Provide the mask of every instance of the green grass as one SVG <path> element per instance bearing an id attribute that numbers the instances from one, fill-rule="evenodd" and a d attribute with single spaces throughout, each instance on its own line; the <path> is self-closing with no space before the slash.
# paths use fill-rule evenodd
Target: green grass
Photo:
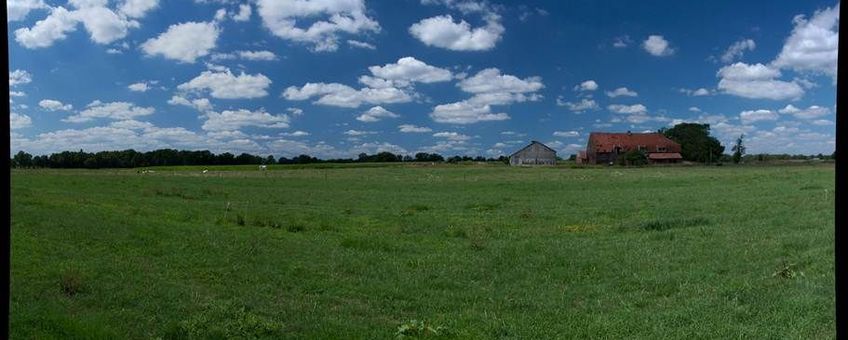
<path id="1" fill-rule="evenodd" d="M 213 167 L 203 176 L 196 167 L 157 168 L 155 173 L 140 174 L 133 170 L 12 170 L 12 240 L 11 329 L 13 338 L 299 338 L 386 339 L 398 337 L 464 338 L 835 338 L 833 218 L 833 165 L 772 167 L 515 168 L 493 165 L 418 166 L 375 167 L 273 167 L 271 171 L 228 171 Z"/>

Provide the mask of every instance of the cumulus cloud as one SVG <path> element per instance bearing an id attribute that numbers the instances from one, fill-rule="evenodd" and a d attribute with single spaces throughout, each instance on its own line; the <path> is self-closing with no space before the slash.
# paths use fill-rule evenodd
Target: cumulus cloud
<path id="1" fill-rule="evenodd" d="M 120 12 L 131 18 L 139 18 L 143 17 L 150 11 L 158 7 L 159 0 L 126 0 L 119 8 Z"/>
<path id="2" fill-rule="evenodd" d="M 456 141 L 465 141 L 471 139 L 471 137 L 466 135 L 455 132 L 439 132 L 433 134 L 433 137 L 447 139 L 447 140 Z"/>
<path id="3" fill-rule="evenodd" d="M 372 44 L 366 42 L 355 40 L 347 40 L 347 42 L 350 46 L 358 48 L 369 49 L 373 50 L 377 47 Z"/>
<path id="4" fill-rule="evenodd" d="M 191 100 L 179 95 L 174 95 L 168 102 L 168 104 L 175 105 L 181 105 L 191 107 L 197 110 L 202 112 L 209 111 L 213 109 L 213 107 L 209 99 L 205 98 L 191 99 Z"/>
<path id="5" fill-rule="evenodd" d="M 598 89 L 598 84 L 593 80 L 587 80 L 577 85 L 575 85 L 574 90 L 577 91 L 594 91 Z"/>
<path id="6" fill-rule="evenodd" d="M 215 48 L 220 31 L 216 24 L 211 22 L 188 22 L 184 23 L 171 25 L 166 31 L 155 38 L 151 38 L 142 44 L 141 48 L 146 55 L 153 56 L 159 55 L 169 59 L 175 60 L 185 63 L 194 63 L 197 58 L 203 57 L 209 54 L 211 50 Z"/>
<path id="7" fill-rule="evenodd" d="M 448 81 L 452 79 L 452 73 L 448 70 L 429 65 L 412 57 L 405 57 L 398 59 L 397 63 L 392 63 L 381 66 L 370 66 L 368 69 L 374 76 L 383 79 L 393 81 L 430 83 Z"/>
<path id="8" fill-rule="evenodd" d="M 579 135 L 580 135 L 578 131 L 555 131 L 553 134 L 554 136 L 559 137 L 579 137 Z"/>
<path id="9" fill-rule="evenodd" d="M 822 117 L 831 114 L 830 108 L 813 105 L 805 109 L 800 109 L 790 104 L 777 111 L 782 114 L 789 114 L 797 118 L 802 119 L 809 120 Z"/>
<path id="10" fill-rule="evenodd" d="M 239 4 L 239 9 L 238 14 L 234 13 L 232 17 L 234 21 L 240 22 L 247 21 L 249 20 L 252 14 L 252 7 L 248 4 L 241 4 L 240 6 Z"/>
<path id="11" fill-rule="evenodd" d="M 116 120 L 134 119 L 136 117 L 151 115 L 155 112 L 154 107 L 141 107 L 131 103 L 125 102 L 116 102 L 104 103 L 98 100 L 96 100 L 86 106 L 86 109 L 76 114 L 62 120 L 66 122 L 77 123 L 86 122 L 100 118 L 106 118 Z"/>
<path id="12" fill-rule="evenodd" d="M 607 107 L 610 111 L 621 114 L 627 114 L 646 113 L 647 109 L 644 105 L 640 104 L 628 105 L 616 104 L 612 104 Z"/>
<path id="13" fill-rule="evenodd" d="M 357 90 L 349 86 L 337 83 L 308 83 L 299 88 L 294 86 L 288 87 L 283 93 L 283 97 L 289 100 L 305 100 L 314 97 L 319 97 L 315 104 L 341 107 L 354 108 L 359 107 L 362 103 L 377 104 L 383 104 L 407 102 L 411 101 L 412 97 L 407 93 L 400 89 L 392 87 L 380 88 L 372 88 L 368 87 Z"/>
<path id="14" fill-rule="evenodd" d="M 431 128 L 427 127 L 421 127 L 414 125 L 408 124 L 404 124 L 398 126 L 400 132 L 405 133 L 425 133 L 430 132 L 433 130 Z"/>
<path id="15" fill-rule="evenodd" d="M 310 133 L 303 131 L 297 130 L 299 131 L 296 131 L 288 133 L 281 133 L 279 134 L 283 136 L 294 137 L 301 137 L 308 136 L 311 134 Z"/>
<path id="16" fill-rule="evenodd" d="M 46 110 L 53 111 L 69 111 L 73 109 L 73 106 L 70 104 L 64 104 L 60 101 L 49 99 L 44 99 L 37 104 L 42 108 Z"/>
<path id="17" fill-rule="evenodd" d="M 721 57 L 721 61 L 725 63 L 729 63 L 733 62 L 736 58 L 741 58 L 746 50 L 754 50 L 756 46 L 755 42 L 751 39 L 743 39 L 745 40 L 740 40 L 729 46 L 727 50 L 723 53 Z"/>
<path id="18" fill-rule="evenodd" d="M 780 100 L 800 98 L 804 93 L 804 89 L 795 82 L 782 81 L 777 79 L 781 74 L 779 70 L 759 63 L 751 65 L 739 62 L 723 67 L 719 70 L 717 75 L 721 78 L 718 85 L 718 89 L 729 94 L 746 98 Z"/>
<path id="19" fill-rule="evenodd" d="M 373 131 L 367 131 L 355 130 L 352 129 L 345 131 L 343 134 L 350 136 L 362 136 L 366 135 L 375 134 L 377 133 Z"/>
<path id="20" fill-rule="evenodd" d="M 271 80 L 263 74 L 250 75 L 243 72 L 239 75 L 234 75 L 228 68 L 223 71 L 203 71 L 200 75 L 185 83 L 178 85 L 177 89 L 182 91 L 193 92 L 203 92 L 208 91 L 213 98 L 224 99 L 247 99 L 263 97 L 267 95 L 267 88 L 271 85 Z"/>
<path id="21" fill-rule="evenodd" d="M 377 122 L 383 119 L 388 118 L 396 118 L 401 117 L 393 112 L 387 110 L 381 106 L 376 106 L 371 108 L 356 118 L 358 120 L 364 122 Z"/>
<path id="22" fill-rule="evenodd" d="M 825 74 L 836 77 L 837 63 L 838 37 L 839 3 L 835 7 L 815 12 L 812 18 L 808 19 L 803 15 L 796 16 L 793 20 L 794 28 L 791 34 L 786 40 L 780 53 L 772 64 L 776 67 L 793 69 L 797 71 L 819 73 Z"/>
<path id="23" fill-rule="evenodd" d="M 139 82 L 128 85 L 128 89 L 135 92 L 145 92 L 149 90 L 150 88 L 146 82 Z"/>
<path id="24" fill-rule="evenodd" d="M 28 72 L 24 70 L 17 69 L 9 72 L 9 87 L 13 87 L 24 84 L 30 83 L 32 80 L 32 75 Z"/>
<path id="25" fill-rule="evenodd" d="M 570 111 L 577 112 L 582 112 L 588 110 L 595 110 L 599 109 L 599 105 L 592 99 L 583 98 L 578 102 L 564 102 L 561 98 L 557 98 L 557 106 L 566 106 Z"/>
<path id="26" fill-rule="evenodd" d="M 672 48 L 671 48 L 669 43 L 663 36 L 659 35 L 651 35 L 643 42 L 642 47 L 650 54 L 656 56 L 667 56 L 671 55 L 676 51 Z"/>
<path id="27" fill-rule="evenodd" d="M 630 90 L 626 87 L 621 87 L 611 91 L 605 91 L 606 95 L 612 98 L 623 96 L 634 97 L 638 96 L 637 92 Z"/>
<path id="28" fill-rule="evenodd" d="M 616 37 L 613 42 L 613 47 L 618 48 L 624 48 L 628 46 L 633 42 L 629 35 L 623 35 L 625 36 Z"/>
<path id="29" fill-rule="evenodd" d="M 273 115 L 261 109 L 256 111 L 252 111 L 243 109 L 237 110 L 225 110 L 219 113 L 212 111 L 206 113 L 206 122 L 202 125 L 202 129 L 208 131 L 218 131 L 237 130 L 243 127 L 249 127 L 247 126 L 266 128 L 289 128 L 289 118 L 286 114 Z"/>
<path id="30" fill-rule="evenodd" d="M 29 13 L 33 10 L 42 9 L 47 9 L 50 7 L 45 4 L 43 0 L 8 0 L 6 4 L 7 10 L 7 19 L 10 21 L 19 21 L 25 19 Z"/>
<path id="31" fill-rule="evenodd" d="M 761 110 L 756 110 L 742 111 L 739 116 L 742 123 L 745 124 L 749 124 L 760 121 L 773 121 L 778 119 L 778 114 L 773 111 L 769 110 L 759 109 Z"/>
<path id="32" fill-rule="evenodd" d="M 31 126 L 32 122 L 30 117 L 26 115 L 13 112 L 10 112 L 10 128 L 13 130 L 25 128 Z"/>
<path id="33" fill-rule="evenodd" d="M 713 94 L 713 91 L 711 91 L 705 88 L 699 88 L 694 90 L 690 89 L 682 88 L 679 91 L 689 96 L 707 96 Z"/>
<path id="34" fill-rule="evenodd" d="M 456 23 L 451 15 L 444 15 L 423 19 L 409 27 L 409 31 L 414 37 L 426 45 L 458 51 L 479 51 L 492 49 L 500 39 L 505 30 L 500 23 L 500 17 L 493 13 L 486 16 L 486 26 L 472 28 L 470 24 L 462 19 Z"/>
<path id="35" fill-rule="evenodd" d="M 471 98 L 458 102 L 436 106 L 430 116 L 435 122 L 458 124 L 469 124 L 484 121 L 494 121 L 510 119 L 509 115 L 503 112 L 493 113 L 491 106 L 498 105 L 508 105 L 516 102 L 533 101 L 539 100 L 541 96 L 535 93 L 544 87 L 540 77 L 530 77 L 522 79 L 515 76 L 502 74 L 497 68 L 490 68 L 479 71 L 476 75 L 464 79 L 457 84 L 464 92 L 474 94 Z"/>
<path id="36" fill-rule="evenodd" d="M 32 49 L 49 47 L 56 41 L 65 39 L 67 33 L 74 31 L 76 29 L 78 22 L 73 13 L 62 7 L 54 7 L 46 18 L 38 21 L 30 28 L 24 27 L 14 31 L 16 41 L 26 48 Z"/>
<path id="37" fill-rule="evenodd" d="M 258 13 L 262 20 L 264 27 L 277 37 L 295 42 L 309 44 L 312 51 L 334 51 L 338 49 L 339 33 L 356 34 L 367 32 L 380 32 L 379 23 L 365 15 L 366 9 L 364 0 L 331 0 L 317 1 L 297 0 L 289 1 L 267 0 L 257 0 L 257 7 Z M 313 23 L 308 27 L 297 27 L 298 22 L 309 22 Z M 313 20 L 317 18 L 326 18 L 326 20 Z"/>

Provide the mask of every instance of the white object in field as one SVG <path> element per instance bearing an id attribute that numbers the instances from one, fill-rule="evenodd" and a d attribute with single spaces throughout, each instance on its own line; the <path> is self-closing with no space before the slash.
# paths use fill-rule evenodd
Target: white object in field
<path id="1" fill-rule="evenodd" d="M 267 170 L 267 165 L 261 165 L 259 166 L 260 170 Z"/>
<path id="2" fill-rule="evenodd" d="M 204 174 L 205 174 L 209 171 L 206 169 L 205 169 L 201 172 Z"/>

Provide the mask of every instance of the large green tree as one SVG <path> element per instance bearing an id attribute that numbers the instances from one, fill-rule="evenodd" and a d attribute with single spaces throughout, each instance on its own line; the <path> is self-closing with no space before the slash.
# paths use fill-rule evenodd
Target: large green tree
<path id="1" fill-rule="evenodd" d="M 663 128 L 658 131 L 670 139 L 680 144 L 682 149 L 681 154 L 684 160 L 698 162 L 718 161 L 725 149 L 716 138 L 709 135 L 710 125 L 708 124 L 686 123 L 680 123 L 671 128 Z"/>

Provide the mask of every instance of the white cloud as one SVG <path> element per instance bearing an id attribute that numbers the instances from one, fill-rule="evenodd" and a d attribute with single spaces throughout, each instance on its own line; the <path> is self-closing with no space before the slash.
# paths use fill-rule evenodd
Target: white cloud
<path id="1" fill-rule="evenodd" d="M 73 106 L 70 104 L 64 104 L 60 101 L 49 99 L 44 99 L 37 104 L 42 108 L 46 110 L 53 111 L 69 111 L 73 109 Z"/>
<path id="2" fill-rule="evenodd" d="M 310 134 L 310 133 L 303 131 L 298 130 L 290 133 L 281 133 L 280 135 L 284 136 L 293 137 L 298 137 L 309 136 Z"/>
<path id="3" fill-rule="evenodd" d="M 579 137 L 579 132 L 577 131 L 555 131 L 553 134 L 554 136 L 559 137 Z"/>
<path id="4" fill-rule="evenodd" d="M 531 92 L 536 92 L 544 87 L 539 77 L 530 77 L 523 79 L 510 75 L 502 75 L 497 68 L 489 68 L 481 71 L 471 77 L 464 79 L 457 84 L 463 91 L 474 94 L 471 98 L 458 102 L 436 106 L 430 116 L 435 122 L 458 124 L 469 124 L 484 121 L 492 121 L 505 120 L 511 118 L 505 113 L 493 113 L 491 109 L 492 105 L 506 105 L 516 102 L 532 101 L 539 100 L 542 96 Z"/>
<path id="5" fill-rule="evenodd" d="M 696 107 L 692 106 L 694 107 L 690 107 L 688 110 L 692 112 L 702 112 L 702 110 L 700 108 Z"/>
<path id="6" fill-rule="evenodd" d="M 204 71 L 198 76 L 188 82 L 178 85 L 177 89 L 183 91 L 190 91 L 203 92 L 208 90 L 212 97 L 220 99 L 247 99 L 263 97 L 267 95 L 267 89 L 271 83 L 270 79 L 261 73 L 254 75 L 248 75 L 243 72 L 237 76 L 233 74 L 228 68 L 224 71 Z"/>
<path id="7" fill-rule="evenodd" d="M 444 15 L 423 19 L 409 27 L 409 31 L 414 37 L 428 46 L 433 46 L 458 51 L 479 51 L 492 49 L 500 39 L 505 29 L 500 23 L 500 17 L 492 12 L 485 17 L 486 25 L 482 27 L 472 28 L 470 24 L 463 20 L 455 23 L 452 15 Z"/>
<path id="8" fill-rule="evenodd" d="M 354 40 L 347 40 L 347 43 L 351 46 L 359 48 L 369 49 L 373 50 L 377 47 L 372 44 L 365 42 Z"/>
<path id="9" fill-rule="evenodd" d="M 425 133 L 430 132 L 433 130 L 431 128 L 427 127 L 421 127 L 409 124 L 404 124 L 398 126 L 400 132 L 405 133 Z"/>
<path id="10" fill-rule="evenodd" d="M 286 109 L 289 112 L 294 116 L 299 116 L 303 114 L 304 112 L 302 109 L 298 108 L 291 107 Z"/>
<path id="11" fill-rule="evenodd" d="M 220 33 L 220 29 L 213 23 L 207 22 L 188 22 L 169 26 L 166 32 L 162 33 L 158 37 L 149 39 L 140 46 L 145 54 L 152 56 L 156 55 L 160 55 L 166 58 L 186 63 L 194 63 L 197 58 L 203 57 L 209 54 L 211 50 L 215 48 L 218 37 Z"/>
<path id="12" fill-rule="evenodd" d="M 759 99 L 770 99 L 774 100 L 795 99 L 800 98 L 804 93 L 804 89 L 795 82 L 788 82 L 774 79 L 780 77 L 780 71 L 774 68 L 759 63 L 751 65 L 739 62 L 723 67 L 719 70 L 717 75 L 721 78 L 718 85 L 718 89 L 732 95 L 748 98 Z"/>
<path id="13" fill-rule="evenodd" d="M 338 47 L 338 33 L 357 34 L 363 32 L 380 32 L 380 25 L 374 20 L 365 15 L 366 9 L 364 0 L 331 0 L 315 1 L 297 0 L 289 1 L 267 0 L 257 0 L 258 14 L 262 19 L 263 24 L 271 33 L 280 38 L 296 42 L 310 44 L 313 51 L 335 51 Z M 297 27 L 297 22 L 309 22 L 313 23 L 307 28 Z M 327 17 L 327 20 L 314 19 Z"/>
<path id="14" fill-rule="evenodd" d="M 32 75 L 28 72 L 24 70 L 17 69 L 17 70 L 9 72 L 9 83 L 10 87 L 13 87 L 19 85 L 30 83 L 32 80 Z"/>
<path id="15" fill-rule="evenodd" d="M 838 3 L 834 7 L 815 12 L 812 18 L 807 19 L 801 14 L 792 19 L 795 26 L 791 34 L 786 40 L 781 52 L 773 63 L 776 67 L 816 73 L 821 73 L 836 77 L 838 41 L 839 5 Z"/>
<path id="16" fill-rule="evenodd" d="M 806 109 L 800 109 L 790 104 L 782 109 L 778 110 L 779 113 L 786 114 L 790 114 L 797 118 L 802 119 L 808 120 L 822 117 L 830 114 L 831 112 L 829 108 L 815 105 L 810 106 Z"/>
<path id="17" fill-rule="evenodd" d="M 131 18 L 140 18 L 145 16 L 147 12 L 154 9 L 158 7 L 159 0 L 125 0 L 119 9 L 120 12 Z"/>
<path id="18" fill-rule="evenodd" d="M 599 109 L 599 106 L 594 100 L 585 98 L 581 99 L 580 101 L 575 103 L 573 102 L 565 102 L 558 98 L 557 101 L 557 105 L 561 106 L 565 106 L 571 111 L 578 112 L 582 112 L 588 110 L 595 110 Z"/>
<path id="19" fill-rule="evenodd" d="M 638 96 L 637 92 L 630 90 L 626 87 L 621 87 L 611 91 L 606 91 L 606 95 L 612 98 L 623 96 L 634 97 Z"/>
<path id="20" fill-rule="evenodd" d="M 577 91 L 594 91 L 598 89 L 598 84 L 593 80 L 587 80 L 577 85 L 575 85 L 574 90 Z"/>
<path id="21" fill-rule="evenodd" d="M 629 35 L 626 35 L 618 37 L 615 38 L 613 43 L 613 47 L 618 48 L 623 48 L 627 47 L 631 42 L 632 44 L 632 40 L 629 36 Z"/>
<path id="22" fill-rule="evenodd" d="M 207 121 L 202 125 L 202 129 L 208 131 L 218 131 L 237 130 L 243 127 L 251 126 L 265 128 L 289 128 L 289 118 L 286 114 L 273 115 L 263 110 L 251 111 L 243 109 L 237 110 L 225 110 L 219 113 L 212 111 L 206 113 Z"/>
<path id="23" fill-rule="evenodd" d="M 820 126 L 827 126 L 834 125 L 834 122 L 830 120 L 822 119 L 818 119 L 820 120 L 814 120 L 812 123 L 812 124 Z"/>
<path id="24" fill-rule="evenodd" d="M 22 20 L 26 18 L 30 11 L 40 9 L 47 9 L 50 7 L 45 4 L 43 0 L 8 0 L 6 5 L 7 9 L 7 19 L 10 21 L 18 21 Z"/>
<path id="25" fill-rule="evenodd" d="M 175 105 L 182 105 L 190 107 L 202 112 L 209 111 L 213 109 L 211 102 L 206 98 L 202 98 L 190 100 L 182 96 L 178 95 L 174 95 L 168 102 L 168 104 Z"/>
<path id="26" fill-rule="evenodd" d="M 15 40 L 26 48 L 32 49 L 49 47 L 56 41 L 66 39 L 66 34 L 75 30 L 78 22 L 72 13 L 62 7 L 54 7 L 46 18 L 38 21 L 30 28 L 20 28 L 15 31 Z"/>
<path id="27" fill-rule="evenodd" d="M 91 39 L 98 44 L 108 44 L 117 40 L 124 38 L 128 33 L 129 28 L 136 28 L 141 25 L 137 22 L 118 15 L 109 8 L 96 6 L 94 7 L 85 7 L 71 12 L 73 16 L 76 20 L 81 21 L 86 29 L 90 34 Z"/>
<path id="28" fill-rule="evenodd" d="M 105 118 L 119 120 L 132 119 L 136 117 L 150 115 L 155 112 L 154 107 L 140 107 L 128 102 L 118 102 L 104 103 L 98 100 L 96 100 L 86 106 L 86 109 L 76 114 L 63 119 L 64 122 L 78 123 L 90 121 L 97 118 Z"/>
<path id="29" fill-rule="evenodd" d="M 214 16 L 214 20 L 215 22 L 219 22 L 223 21 L 226 18 L 228 13 L 226 9 L 222 8 L 217 10 Z"/>
<path id="30" fill-rule="evenodd" d="M 375 134 L 377 133 L 373 131 L 367 131 L 355 130 L 352 129 L 345 131 L 343 134 L 350 136 L 362 136 L 366 135 Z"/>
<path id="31" fill-rule="evenodd" d="M 659 35 L 650 35 L 643 43 L 643 48 L 650 54 L 656 56 L 668 56 L 673 54 L 675 50 L 669 46 L 669 42 L 665 40 L 663 36 Z"/>
<path id="32" fill-rule="evenodd" d="M 712 95 L 714 91 L 711 91 L 705 88 L 699 88 L 694 90 L 690 89 L 682 88 L 678 90 L 682 93 L 684 93 L 689 96 L 705 96 Z"/>
<path id="33" fill-rule="evenodd" d="M 32 121 L 30 117 L 26 115 L 13 112 L 10 112 L 10 127 L 12 130 L 24 128 L 31 126 Z"/>
<path id="34" fill-rule="evenodd" d="M 502 75 L 499 69 L 495 68 L 488 68 L 478 72 L 477 74 L 469 78 L 464 79 L 457 84 L 463 91 L 476 94 L 485 93 L 525 93 L 538 91 L 544 87 L 540 77 L 530 77 L 523 79 L 510 75 Z"/>
<path id="35" fill-rule="evenodd" d="M 287 88 L 282 95 L 289 100 L 305 100 L 317 96 L 321 97 L 314 104 L 353 108 L 359 107 L 362 103 L 377 104 L 384 104 L 406 102 L 412 101 L 412 97 L 401 89 L 391 87 L 381 88 L 364 88 L 357 90 L 346 85 L 335 83 L 308 83 L 300 88 L 293 86 Z"/>
<path id="36" fill-rule="evenodd" d="M 248 4 L 241 4 L 240 6 L 239 4 L 239 9 L 238 13 L 233 15 L 233 20 L 239 22 L 248 21 L 250 18 L 252 14 L 252 7 Z"/>
<path id="37" fill-rule="evenodd" d="M 739 116 L 742 123 L 745 124 L 750 124 L 759 121 L 773 121 L 778 119 L 778 114 L 773 111 L 761 109 L 762 110 L 753 110 L 745 111 L 741 112 Z"/>
<path id="38" fill-rule="evenodd" d="M 371 108 L 355 119 L 364 122 L 376 122 L 382 119 L 387 118 L 396 118 L 400 116 L 392 112 L 387 110 L 381 106 L 376 106 Z"/>
<path id="39" fill-rule="evenodd" d="M 736 58 L 741 58 L 746 50 L 754 50 L 756 46 L 755 42 L 751 39 L 743 39 L 745 40 L 740 40 L 731 45 L 723 54 L 721 57 L 722 62 L 727 63 L 732 63 Z"/>
<path id="40" fill-rule="evenodd" d="M 612 104 L 607 107 L 610 111 L 621 114 L 635 114 L 646 113 L 647 109 L 644 105 L 640 104 L 628 105 L 616 104 Z"/>
<path id="41" fill-rule="evenodd" d="M 386 80 L 430 83 L 448 81 L 452 79 L 452 73 L 447 70 L 429 65 L 412 57 L 402 57 L 395 63 L 382 66 L 369 66 L 369 71 L 375 76 Z"/>
<path id="42" fill-rule="evenodd" d="M 264 50 L 262 51 L 238 51 L 239 56 L 244 59 L 248 60 L 257 61 L 272 61 L 277 59 L 277 56 L 271 51 Z"/>
<path id="43" fill-rule="evenodd" d="M 139 83 L 135 83 L 128 85 L 128 89 L 135 92 L 145 92 L 149 90 L 150 88 L 146 82 L 137 82 Z"/>
<path id="44" fill-rule="evenodd" d="M 495 121 L 506 120 L 510 118 L 506 113 L 492 113 L 490 105 L 473 105 L 466 101 L 461 101 L 453 103 L 438 105 L 436 106 L 430 116 L 434 121 L 442 123 L 463 124 L 468 124 L 486 121 Z"/>
<path id="45" fill-rule="evenodd" d="M 453 141 L 465 141 L 471 139 L 471 137 L 466 135 L 455 132 L 439 132 L 433 134 L 433 137 L 440 138 L 442 138 Z"/>

